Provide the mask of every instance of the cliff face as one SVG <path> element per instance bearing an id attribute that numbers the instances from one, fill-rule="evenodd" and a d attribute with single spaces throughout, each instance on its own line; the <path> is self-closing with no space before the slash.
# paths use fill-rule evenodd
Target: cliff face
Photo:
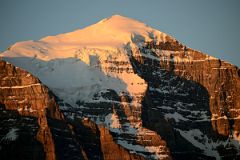
<path id="1" fill-rule="evenodd" d="M 148 90 L 142 103 L 143 107 L 143 112 L 142 117 L 144 126 L 156 131 L 166 140 L 171 150 L 182 152 L 181 147 L 184 143 L 186 147 L 184 151 L 197 157 L 202 157 L 197 153 L 199 149 L 203 149 L 199 146 L 205 139 L 217 144 L 216 139 L 221 139 L 224 143 L 228 137 L 233 137 L 232 142 L 239 139 L 239 107 L 240 85 L 239 68 L 228 63 L 183 46 L 176 41 L 170 42 L 158 45 L 151 42 L 138 49 L 133 49 L 131 60 L 136 72 L 148 83 Z M 211 150 L 209 147 L 205 152 L 210 156 L 215 155 L 214 151 L 210 154 Z M 213 147 L 217 152 L 222 147 L 220 143 L 218 147 Z M 231 157 L 236 157 L 235 153 L 222 156 Z M 190 138 L 191 136 L 200 138 L 198 140 L 195 138 Z M 174 156 L 181 157 L 182 155 L 175 154 Z M 230 147 L 237 149 L 230 143 Z M 205 138 L 199 136 L 205 134 Z M 189 145 L 188 141 L 194 145 Z M 221 156 L 223 150 L 219 152 Z"/>
<path id="2" fill-rule="evenodd" d="M 235 142 L 238 138 L 239 126 L 239 101 L 239 69 L 232 65 L 183 46 L 176 41 L 169 40 L 168 44 L 163 42 L 158 45 L 150 43 L 137 48 L 126 47 L 127 53 L 117 53 L 125 58 L 118 59 L 112 55 L 104 59 L 91 57 L 89 72 L 96 69 L 104 86 L 105 80 L 111 84 L 107 87 L 115 87 L 111 85 L 125 82 L 131 92 L 123 91 L 118 93 L 113 88 L 95 90 L 96 86 L 92 87 L 92 100 L 85 101 L 80 98 L 68 99 L 73 95 L 78 95 L 81 91 L 85 92 L 85 88 L 71 88 L 71 92 L 64 90 L 53 89 L 62 99 L 56 101 L 52 93 L 36 78 L 24 71 L 2 61 L 1 80 L 1 105 L 10 110 L 17 110 L 20 115 L 37 117 L 39 126 L 37 138 L 43 145 L 46 155 L 46 159 L 67 159 L 71 157 L 78 157 L 78 159 L 108 159 L 112 156 L 116 158 L 118 154 L 127 159 L 172 159 L 187 159 L 196 158 L 209 159 L 216 157 L 236 158 L 239 149 Z M 123 80 L 109 79 L 110 75 L 122 76 Z M 80 63 L 79 60 L 70 59 L 71 65 Z M 63 60 L 59 62 L 54 60 L 54 64 L 70 63 Z M 37 65 L 44 66 L 46 62 L 36 62 Z M 99 75 L 99 68 L 109 76 L 103 74 Z M 109 154 L 111 149 L 115 150 L 114 154 Z M 69 97 L 61 97 L 61 93 Z M 82 69 L 87 66 L 81 64 Z M 85 117 L 88 121 L 82 121 Z M 61 113 L 65 115 L 65 119 Z"/>
<path id="3" fill-rule="evenodd" d="M 6 110 L 1 107 L 0 112 L 0 156 L 2 160 L 15 159 L 23 160 L 30 159 L 34 159 L 38 160 L 45 159 L 46 157 L 42 143 L 36 139 L 36 136 L 38 132 L 39 128 L 37 118 L 33 117 L 26 116 L 22 116 L 16 111 L 10 110 Z"/>
<path id="4" fill-rule="evenodd" d="M 61 115 L 58 108 L 53 96 L 50 92 L 47 87 L 43 85 L 40 81 L 29 73 L 17 67 L 16 67 L 9 63 L 0 60 L 0 80 L 1 78 L 0 85 L 1 92 L 0 99 L 0 104 L 4 105 L 5 109 L 12 110 L 17 110 L 22 115 L 30 115 L 35 117 L 39 117 L 46 110 L 49 117 L 60 119 Z"/>
<path id="5" fill-rule="evenodd" d="M 55 158 L 54 142 L 53 142 L 51 133 L 49 127 L 47 123 L 47 116 L 54 118 L 61 118 L 61 115 L 54 100 L 49 91 L 39 80 L 31 75 L 27 72 L 8 63 L 1 60 L 0 63 L 0 103 L 3 109 L 17 111 L 19 115 L 25 116 L 29 116 L 38 118 L 38 122 L 39 128 L 37 134 L 34 136 L 37 136 L 37 140 L 41 142 L 43 146 L 44 150 L 46 154 L 46 159 L 50 160 L 54 160 Z"/>
<path id="6" fill-rule="evenodd" d="M 83 144 L 83 148 L 86 152 L 86 156 L 90 159 L 99 159 L 110 160 L 114 159 L 125 160 L 141 160 L 145 159 L 144 157 L 133 153 L 129 153 L 129 151 L 121 146 L 121 145 L 117 144 L 112 134 L 108 129 L 103 126 L 105 125 L 97 125 L 93 122 L 88 119 L 76 121 L 73 125 L 76 129 L 76 133 L 79 139 L 82 143 Z"/>
<path id="7" fill-rule="evenodd" d="M 239 116 L 239 112 L 240 104 L 239 100 L 240 94 L 240 72 L 239 68 L 226 62 L 209 56 L 200 52 L 184 47 L 178 43 L 169 41 L 167 47 L 161 44 L 152 46 L 146 48 L 152 50 L 154 54 L 160 59 L 159 66 L 173 73 L 177 76 L 184 78 L 184 79 L 196 82 L 205 87 L 208 92 L 209 96 L 209 103 L 211 114 L 211 119 L 214 130 L 215 130 L 221 135 L 227 136 L 231 134 L 235 136 L 239 135 Z M 168 54 L 159 53 L 158 50 L 167 50 L 173 53 Z M 164 57 L 165 55 L 165 61 L 163 57 Z"/>
<path id="8" fill-rule="evenodd" d="M 4 137 L 1 140 L 1 158 L 8 159 L 12 157 L 11 149 L 19 150 L 19 158 L 16 154 L 16 157 L 12 159 L 18 158 L 23 159 L 25 158 L 30 159 L 43 159 L 50 160 L 61 159 L 57 157 L 64 153 L 59 153 L 58 150 L 59 146 L 56 144 L 60 141 L 54 138 L 58 135 L 52 130 L 60 128 L 59 126 L 55 126 L 57 123 L 49 123 L 55 120 L 56 121 L 60 121 L 64 124 L 64 119 L 55 100 L 54 95 L 49 91 L 47 87 L 43 85 L 40 81 L 29 73 L 11 64 L 1 60 L 0 63 L 0 94 L 1 114 L 1 118 L 3 115 L 3 120 L 9 123 L 3 124 L 4 128 L 1 128 L 1 134 L 3 134 L 8 131 L 10 131 L 5 136 L 9 135 L 14 137 L 10 140 L 6 139 L 7 142 L 3 141 Z M 61 133 L 57 136 L 72 139 L 71 133 L 69 137 L 68 137 Z M 81 157 L 82 153 L 79 153 L 79 158 L 82 159 Z M 20 153 L 21 149 L 22 150 L 27 153 Z M 23 144 L 20 144 L 22 140 Z M 10 132 L 13 130 L 15 132 Z"/>
<path id="9" fill-rule="evenodd" d="M 1 149 L 0 153 L 1 159 L 13 159 L 17 158 L 24 159 L 44 159 L 48 160 L 63 159 L 118 159 L 135 160 L 144 159 L 144 157 L 135 154 L 131 154 L 128 150 L 116 143 L 108 129 L 97 125 L 97 124 L 88 120 L 79 120 L 65 119 L 61 112 L 68 114 L 70 110 L 60 112 L 55 96 L 36 78 L 29 73 L 2 60 L 0 62 L 0 100 L 1 108 L 0 112 L 1 122 L 1 144 L 0 142 Z M 11 155 L 12 150 L 18 150 L 17 154 Z M 114 155 L 112 153 L 114 148 Z"/>
<path id="10" fill-rule="evenodd" d="M 103 159 L 108 160 L 113 160 L 111 159 L 120 160 L 143 160 L 144 158 L 144 157 L 134 154 L 128 154 L 128 151 L 121 146 L 115 143 L 112 136 L 109 131 L 109 130 L 104 127 L 105 126 L 100 126 L 99 128 L 100 132 L 100 136 L 101 146 L 104 157 Z"/>
<path id="11" fill-rule="evenodd" d="M 193 81 L 197 82 L 206 88 L 209 94 L 209 103 L 211 114 L 211 120 L 213 128 L 216 131 L 221 135 L 227 136 L 232 135 L 237 138 L 239 134 L 239 123 L 240 105 L 239 101 L 240 95 L 240 79 L 239 75 L 240 71 L 239 68 L 228 63 L 217 59 L 205 60 L 206 56 L 202 54 L 202 58 L 199 59 L 199 61 L 192 63 L 178 63 L 174 64 L 175 68 L 174 69 L 175 74 Z M 194 51 L 189 50 L 189 54 L 199 54 L 201 57 L 201 53 Z"/>
<path id="12" fill-rule="evenodd" d="M 47 159 L 55 159 L 68 158 L 74 155 L 82 159 L 107 159 L 111 156 L 123 155 L 127 159 L 171 159 L 171 155 L 176 159 L 187 159 L 191 157 L 207 159 L 214 157 L 219 158 L 220 156 L 234 158 L 239 151 L 238 147 L 234 141 L 238 139 L 239 126 L 238 111 L 239 104 L 238 100 L 239 94 L 239 69 L 225 62 L 192 50 L 170 39 L 168 43 L 162 43 L 158 45 L 150 43 L 138 48 L 133 48 L 126 46 L 127 53 L 118 53 L 117 55 L 127 54 L 129 59 L 124 58 L 120 59 L 114 57 L 90 61 L 91 71 L 100 68 L 109 75 L 126 76 L 131 78 L 123 79 L 128 88 L 132 87 L 132 93 L 125 91 L 118 93 L 113 89 L 100 89 L 96 92 L 93 86 L 93 100 L 83 101 L 78 97 L 70 101 L 68 97 L 64 97 L 56 102 L 54 97 L 48 89 L 40 84 L 39 80 L 33 77 L 26 72 L 3 62 L 2 76 L 1 103 L 8 109 L 18 110 L 21 115 L 38 117 L 38 122 L 40 126 L 37 136 L 44 146 Z M 55 89 L 54 91 L 60 95 L 78 95 L 82 91 L 86 92 L 84 88 L 71 88 L 71 92 Z M 92 124 L 76 125 L 78 119 L 90 118 Z M 108 75 L 100 74 L 102 84 L 107 76 L 107 82 L 123 82 L 110 79 Z M 108 149 L 115 148 L 116 155 L 109 155 Z M 75 65 L 80 61 L 71 59 L 71 63 Z M 70 62 L 63 62 L 54 61 L 54 64 L 62 64 Z M 59 147 L 64 145 L 69 147 L 69 143 L 72 149 Z M 52 65 L 38 62 L 43 66 Z M 62 113 L 68 118 L 63 118 Z M 57 103 L 61 110 L 60 114 Z M 87 67 L 80 64 L 82 68 Z M 106 128 L 100 127 L 102 124 Z"/>

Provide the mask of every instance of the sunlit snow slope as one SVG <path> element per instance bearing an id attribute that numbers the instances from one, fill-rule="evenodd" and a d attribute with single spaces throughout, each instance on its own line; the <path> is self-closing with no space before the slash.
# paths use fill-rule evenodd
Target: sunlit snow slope
<path id="1" fill-rule="evenodd" d="M 84 89 L 84 92 L 74 93 L 77 97 L 84 101 L 87 100 L 91 100 L 93 94 L 103 89 L 114 88 L 119 94 L 121 91 L 128 92 L 132 95 L 138 93 L 143 93 L 146 89 L 146 85 L 139 86 L 138 84 L 144 84 L 144 80 L 132 72 L 131 74 L 125 72 L 119 73 L 110 72 L 109 69 L 120 67 L 116 64 L 106 62 L 109 61 L 113 61 L 126 62 L 124 67 L 132 71 L 128 56 L 128 50 L 127 46 L 132 47 L 154 39 L 158 41 L 164 41 L 167 35 L 166 34 L 149 27 L 143 23 L 139 22 L 135 20 L 117 15 L 115 15 L 86 28 L 74 31 L 69 33 L 45 37 L 38 41 L 28 41 L 16 43 L 1 55 L 16 65 L 26 69 L 41 79 L 48 86 L 53 89 L 64 89 L 73 91 L 72 88 L 80 89 Z M 62 95 L 66 99 L 75 99 L 72 94 L 61 95 L 57 94 L 61 97 Z M 9 59 L 6 57 L 14 57 L 14 59 Z"/>

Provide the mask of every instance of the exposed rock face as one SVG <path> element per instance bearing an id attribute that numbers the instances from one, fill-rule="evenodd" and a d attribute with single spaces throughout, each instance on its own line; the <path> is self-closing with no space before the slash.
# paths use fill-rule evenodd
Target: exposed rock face
<path id="1" fill-rule="evenodd" d="M 0 88 L 1 92 L 0 99 L 0 104 L 4 105 L 6 109 L 13 110 L 18 110 L 21 115 L 29 115 L 37 117 L 41 115 L 46 110 L 49 117 L 60 119 L 61 115 L 58 108 L 53 96 L 48 89 L 48 88 L 43 85 L 38 79 L 34 77 L 29 73 L 8 63 L 1 60 L 0 63 Z"/>
<path id="2" fill-rule="evenodd" d="M 4 140 L 4 137 L 1 137 L 1 159 L 17 158 L 18 156 L 23 159 L 44 159 L 48 160 L 63 159 L 109 159 L 107 160 L 115 159 L 138 160 L 145 159 L 142 156 L 131 153 L 115 142 L 109 130 L 88 120 L 79 121 L 65 120 L 56 103 L 54 95 L 36 78 L 27 72 L 4 61 L 0 61 L 1 70 L 0 93 L 1 97 L 0 101 L 1 107 L 1 117 L 5 127 L 1 129 L 1 134 L 6 136 L 5 132 L 10 131 L 16 128 L 16 141 L 14 138 L 11 143 Z M 12 150 L 13 149 L 20 150 L 15 156 L 10 155 Z M 24 156 L 20 151 L 25 151 Z M 26 141 L 22 145 L 20 141 Z M 18 123 L 16 120 L 23 119 Z M 30 136 L 27 140 L 26 136 Z M 112 153 L 114 149 L 114 156 Z M 26 135 L 30 133 L 32 135 Z"/>
<path id="3" fill-rule="evenodd" d="M 77 138 L 78 138 L 82 145 L 82 147 L 85 152 L 87 159 L 103 159 L 103 153 L 101 147 L 100 135 L 98 127 L 96 124 L 88 119 L 83 120 L 79 119 L 78 120 L 76 119 L 72 124 L 73 127 L 74 125 L 74 130 L 76 134 Z"/>
<path id="4" fill-rule="evenodd" d="M 182 46 L 182 44 L 179 49 L 178 43 L 169 43 L 168 45 L 169 51 L 175 51 L 167 55 L 161 54 L 157 51 L 152 51 L 159 54 L 156 56 L 159 57 L 161 61 L 159 62 L 161 67 L 171 72 L 180 77 L 196 82 L 205 87 L 209 94 L 210 108 L 213 128 L 220 134 L 226 136 L 233 134 L 239 134 L 239 113 L 240 103 L 238 99 L 240 98 L 240 78 L 239 74 L 240 72 L 239 68 L 224 61 L 214 58 L 208 56 L 202 53 Z M 157 45 L 149 49 L 165 50 L 166 47 L 161 45 Z M 165 62 L 161 56 L 166 56 Z M 231 133 L 231 131 L 236 131 L 235 133 Z"/>
<path id="5" fill-rule="evenodd" d="M 216 139 L 219 139 L 219 135 L 223 135 L 222 141 L 226 141 L 223 137 L 234 137 L 238 140 L 239 130 L 239 102 L 240 90 L 239 86 L 240 82 L 239 71 L 237 67 L 225 62 L 206 55 L 202 53 L 184 47 L 178 43 L 173 43 L 169 42 L 166 47 L 162 44 L 158 45 L 149 45 L 150 43 L 138 50 L 133 50 L 132 59 L 133 66 L 136 66 L 135 72 L 142 76 L 148 84 L 148 90 L 143 103 L 143 112 L 142 116 L 144 125 L 149 128 L 156 131 L 164 137 L 171 149 L 179 153 L 174 154 L 175 158 L 181 158 L 181 147 L 184 143 L 186 147 L 183 151 L 188 154 L 192 154 L 198 158 L 200 157 L 198 149 L 202 149 L 199 145 L 193 144 L 197 141 L 188 137 L 194 136 L 199 138 L 199 142 L 205 139 L 197 136 L 204 134 L 211 139 L 212 143 L 216 143 Z M 212 153 L 210 148 L 205 151 L 210 156 L 214 156 L 214 150 Z M 235 158 L 237 154 L 227 154 L 223 156 Z M 192 143 L 192 147 L 185 141 L 180 137 L 183 137 Z M 236 149 L 232 144 L 228 144 Z M 216 146 L 215 150 L 220 150 Z M 187 156 L 183 158 L 188 159 Z"/>
<path id="6" fill-rule="evenodd" d="M 55 150 L 55 146 L 53 141 L 52 134 L 49 127 L 47 123 L 47 120 L 46 115 L 43 114 L 38 117 L 38 122 L 40 127 L 38 132 L 37 135 L 37 139 L 43 144 L 45 153 L 46 155 L 46 160 L 54 160 L 56 159 Z"/>
<path id="7" fill-rule="evenodd" d="M 101 146 L 104 157 L 105 160 L 113 160 L 111 159 L 120 160 L 142 160 L 145 158 L 135 154 L 128 154 L 128 151 L 121 146 L 115 143 L 112 136 L 109 131 L 109 130 L 104 127 L 105 126 L 100 126 L 99 128 L 100 132 L 100 136 Z"/>
<path id="8" fill-rule="evenodd" d="M 70 125 L 67 120 L 60 120 L 48 118 L 48 123 L 52 136 L 54 142 L 55 150 L 55 156 L 57 160 L 63 160 L 67 159 L 72 160 L 84 160 L 89 158 L 87 157 L 84 149 L 83 149 L 81 141 L 79 141 L 74 130 L 73 126 Z"/>
<path id="9" fill-rule="evenodd" d="M 0 103 L 2 108 L 1 115 L 5 118 L 2 122 L 11 120 L 12 115 L 13 113 L 17 115 L 18 119 L 30 119 L 29 122 L 25 122 L 25 128 L 21 129 L 21 122 L 15 124 L 16 119 L 12 119 L 15 125 L 9 124 L 5 126 L 10 128 L 14 127 L 18 128 L 20 134 L 18 138 L 23 141 L 30 139 L 30 140 L 22 144 L 18 143 L 18 139 L 9 145 L 14 145 L 15 149 L 20 151 L 22 147 L 24 149 L 29 146 L 29 150 L 25 151 L 27 155 L 15 154 L 20 156 L 19 159 L 44 159 L 48 160 L 63 159 L 70 159 L 78 157 L 77 159 L 84 159 L 82 150 L 79 143 L 75 141 L 72 131 L 66 123 L 52 93 L 36 78 L 29 73 L 21 69 L 1 60 L 0 63 Z M 11 148 L 7 149 L 3 142 L 1 153 L 1 159 L 11 159 Z M 21 133 L 27 132 L 31 133 L 31 138 L 32 139 L 21 136 Z M 32 128 L 31 122 L 35 125 Z M 2 128 L 5 129 L 2 133 L 4 134 L 6 128 Z M 32 149 L 33 154 L 30 153 Z"/>
<path id="10" fill-rule="evenodd" d="M 140 22 L 117 15 L 86 28 L 69 33 L 44 38 L 38 41 L 29 41 L 16 43 L 1 55 L 5 60 L 34 74 L 58 96 L 57 100 L 50 91 L 35 78 L 24 71 L 4 62 L 0 64 L 1 81 L 0 104 L 7 109 L 16 110 L 23 116 L 33 116 L 38 118 L 39 127 L 37 137 L 42 142 L 46 155 L 46 159 L 138 159 L 164 160 L 173 159 L 181 160 L 200 159 L 239 159 L 240 151 L 239 138 L 240 102 L 240 72 L 238 68 L 228 63 L 186 47 L 173 38 Z"/>
<path id="11" fill-rule="evenodd" d="M 15 140 L 8 145 L 13 145 L 15 149 L 19 151 L 28 147 L 30 148 L 26 151 L 26 155 L 19 154 L 20 158 L 35 159 L 42 159 L 51 160 L 60 159 L 60 155 L 65 153 L 59 153 L 58 148 L 63 148 L 57 144 L 60 140 L 54 138 L 57 136 L 53 129 L 57 129 L 64 126 L 64 119 L 59 109 L 54 96 L 40 81 L 29 73 L 21 69 L 1 60 L 0 63 L 0 97 L 1 113 L 1 117 L 5 118 L 2 122 L 6 121 L 10 121 L 9 124 L 4 124 L 7 128 L 3 128 L 2 134 L 3 136 L 8 127 L 10 131 L 13 127 L 17 128 L 16 136 L 20 138 Z M 1 148 L 2 146 L 1 155 L 1 159 L 10 159 L 12 153 L 10 153 L 11 149 L 6 149 L 5 142 L 1 140 Z M 57 135 L 64 138 L 73 139 L 72 133 L 70 131 L 70 136 L 65 135 L 65 133 L 60 133 Z M 63 123 L 61 126 L 57 126 L 56 127 L 57 123 L 49 123 L 57 120 Z M 80 147 L 78 148 L 79 154 L 79 159 L 84 159 L 81 152 Z M 15 117 L 22 120 L 18 123 Z M 68 158 L 75 155 L 76 154 L 70 154 Z M 23 144 L 22 144 L 17 141 L 23 141 Z M 69 130 L 69 126 L 65 127 Z M 69 141 L 66 145 L 70 145 Z M 28 139 L 27 137 L 29 133 L 30 134 Z M 69 148 L 68 151 L 72 151 Z M 14 118 L 11 120 L 12 116 Z M 32 149 L 33 155 L 31 152 Z"/>
<path id="12" fill-rule="evenodd" d="M 51 160 L 55 160 L 55 155 L 54 144 L 50 130 L 48 125 L 46 116 L 49 115 L 49 117 L 57 118 L 61 118 L 61 115 L 53 98 L 46 87 L 36 78 L 31 75 L 27 72 L 8 63 L 1 60 L 0 63 L 0 103 L 5 109 L 10 110 L 17 110 L 20 115 L 26 116 L 30 116 L 38 118 L 39 129 L 37 135 L 37 139 L 43 144 L 44 150 L 46 154 L 46 159 Z M 45 113 L 47 110 L 47 114 Z"/>
<path id="13" fill-rule="evenodd" d="M 43 146 L 36 138 L 37 133 L 39 129 L 37 118 L 33 117 L 21 116 L 17 111 L 9 110 L 5 110 L 5 109 L 1 107 L 0 112 L 0 154 L 1 160 L 13 160 L 17 159 L 22 160 L 31 159 L 40 160 L 45 159 L 45 155 Z"/>
<path id="14" fill-rule="evenodd" d="M 199 62 L 194 62 L 193 64 L 187 63 L 180 63 L 174 64 L 175 68 L 175 73 L 183 77 L 197 82 L 204 86 L 207 90 L 209 94 L 210 100 L 209 98 L 210 104 L 210 110 L 212 115 L 211 118 L 213 129 L 217 131 L 221 135 L 227 136 L 232 134 L 235 136 L 239 136 L 239 124 L 240 104 L 238 99 L 240 98 L 240 85 L 239 68 L 228 63 L 217 59 L 209 60 L 205 60 L 206 56 L 202 54 L 202 58 L 198 58 Z M 191 55 L 193 51 L 189 51 Z M 196 52 L 200 55 L 201 53 Z"/>
<path id="15" fill-rule="evenodd" d="M 84 151 L 85 149 L 86 155 L 89 159 L 98 159 L 111 160 L 115 159 L 124 160 L 141 160 L 146 159 L 142 156 L 140 156 L 133 153 L 129 153 L 129 151 L 120 145 L 116 143 L 116 138 L 114 141 L 114 138 L 110 131 L 102 125 L 97 125 L 93 122 L 88 119 L 84 119 L 86 120 L 79 121 L 75 121 L 74 125 L 76 129 L 76 133 L 83 146 Z"/>

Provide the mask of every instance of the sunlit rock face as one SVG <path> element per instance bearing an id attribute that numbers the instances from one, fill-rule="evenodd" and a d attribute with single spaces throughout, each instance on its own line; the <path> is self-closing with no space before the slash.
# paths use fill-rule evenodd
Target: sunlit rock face
<path id="1" fill-rule="evenodd" d="M 176 75 L 187 80 L 193 81 L 201 85 L 208 93 L 208 97 L 209 103 L 208 103 L 211 114 L 211 121 L 213 128 L 218 134 L 222 135 L 227 136 L 232 134 L 238 140 L 239 124 L 238 126 L 239 120 L 239 81 L 239 69 L 235 66 L 228 63 L 224 61 L 214 58 L 202 53 L 185 47 L 176 51 L 173 48 L 172 51 L 166 54 L 161 51 L 161 46 L 156 45 L 153 47 L 147 47 L 142 49 L 148 52 L 154 54 L 154 56 L 159 57 L 159 66 Z M 172 44 L 176 48 L 176 44 Z"/>
<path id="2" fill-rule="evenodd" d="M 238 102 L 239 92 L 239 68 L 228 63 L 191 49 L 181 45 L 177 42 L 167 44 L 168 50 L 162 50 L 167 47 L 162 44 L 157 44 L 152 42 L 132 51 L 133 55 L 130 60 L 135 68 L 148 85 L 148 90 L 143 103 L 143 114 L 142 118 L 144 126 L 158 132 L 168 143 L 170 148 L 176 152 L 174 158 L 182 157 L 186 159 L 183 152 L 188 152 L 197 158 L 201 157 L 198 150 L 203 150 L 205 156 L 211 156 L 220 159 L 220 157 L 237 157 L 238 147 L 238 131 L 239 133 L 238 122 L 239 114 L 236 114 L 239 106 Z M 187 148 L 181 148 L 183 144 Z M 224 146 L 229 146 L 228 150 Z M 204 159 L 209 157 L 202 156 Z M 231 152 L 228 154 L 225 152 Z"/>
<path id="3" fill-rule="evenodd" d="M 57 107 L 54 97 L 48 89 L 48 88 L 41 83 L 39 79 L 33 76 L 28 72 L 24 70 L 14 66 L 7 62 L 0 60 L 0 70 L 1 68 L 0 75 L 1 78 L 0 83 L 0 89 L 1 93 L 0 98 L 0 103 L 3 105 L 5 109 L 12 110 L 16 110 L 22 115 L 38 117 L 42 113 L 38 112 L 40 111 L 44 112 L 47 108 L 49 116 L 60 119 L 61 115 Z"/>
<path id="4" fill-rule="evenodd" d="M 42 84 L 38 79 L 34 77 L 29 73 L 4 61 L 0 60 L 0 94 L 1 116 L 7 123 L 2 125 L 4 126 L 1 133 L 3 133 L 9 130 L 9 132 L 15 128 L 14 134 L 16 138 L 11 143 L 7 144 L 2 141 L 0 146 L 4 148 L 1 151 L 2 156 L 7 159 L 9 155 L 9 159 L 12 155 L 9 151 L 14 148 L 14 149 L 19 150 L 23 149 L 27 150 L 27 147 L 31 147 L 31 143 L 38 144 L 35 148 L 30 148 L 27 154 L 19 153 L 22 157 L 22 158 L 30 156 L 31 158 L 31 150 L 34 152 L 32 156 L 38 159 L 45 157 L 47 159 L 55 159 L 54 147 L 51 133 L 48 126 L 46 116 L 60 119 L 61 117 L 60 111 L 58 110 L 57 105 L 53 97 L 49 92 L 48 88 Z M 27 140 L 25 148 L 22 148 L 21 141 Z M 10 150 L 3 150 L 9 147 Z M 34 153 L 39 151 L 41 153 Z M 45 155 L 44 152 L 48 152 Z M 31 134 L 27 132 L 32 132 Z M 41 147 L 42 144 L 43 150 Z"/>
<path id="5" fill-rule="evenodd" d="M 16 159 L 20 157 L 20 159 L 30 158 L 35 159 L 45 159 L 49 160 L 58 159 L 87 159 L 96 153 L 90 152 L 89 147 L 83 147 L 88 144 L 84 141 L 91 141 L 91 135 L 85 133 L 90 130 L 95 133 L 100 131 L 98 128 L 82 127 L 80 134 L 77 129 L 82 126 L 88 126 L 92 123 L 94 127 L 96 124 L 92 122 L 76 123 L 66 121 L 63 116 L 56 102 L 55 96 L 35 77 L 28 72 L 12 65 L 4 61 L 0 61 L 1 71 L 1 82 L 0 80 L 1 97 L 0 101 L 1 107 L 0 113 L 1 121 L 1 142 L 0 144 L 1 148 L 0 154 L 2 159 Z M 115 143 L 111 138 L 113 145 L 120 149 L 116 154 L 121 153 L 122 156 L 131 157 L 129 151 Z M 102 147 L 100 147 L 95 151 L 102 154 L 95 154 L 94 160 L 102 157 L 110 156 L 109 152 L 102 153 Z M 93 134 L 94 139 L 100 139 L 100 134 Z M 143 157 L 136 155 L 131 155 L 137 159 L 143 159 Z M 92 145 L 96 145 L 98 141 L 92 141 Z M 99 145 L 104 143 L 99 141 Z M 108 132 L 106 128 L 104 132 Z M 12 152 L 16 153 L 13 156 Z"/>
<path id="6" fill-rule="evenodd" d="M 15 109 L 22 115 L 34 116 L 44 120 L 42 123 L 49 126 L 48 132 L 51 136 L 53 147 L 47 151 L 56 153 L 49 159 L 59 159 L 63 157 L 71 159 L 71 155 L 79 155 L 79 159 L 187 159 L 204 159 L 237 158 L 239 151 L 239 110 L 240 86 L 239 69 L 235 66 L 187 47 L 168 35 L 152 28 L 138 21 L 117 15 L 115 15 L 86 28 L 68 33 L 43 38 L 38 41 L 32 41 L 18 42 L 0 55 L 3 59 L 14 65 L 24 69 L 40 79 L 43 83 L 51 89 L 52 93 L 36 79 L 24 70 L 20 75 L 21 83 L 18 84 L 19 80 L 12 80 L 11 85 L 5 79 L 1 82 L 4 95 L 13 92 L 19 97 L 23 94 L 27 100 L 18 99 L 14 102 L 5 96 L 2 97 L 3 104 L 11 104 L 8 109 Z M 38 111 L 47 108 L 47 114 L 33 114 L 34 110 Z M 67 148 L 61 149 L 62 144 L 69 144 L 71 153 Z M 28 111 L 24 108 L 25 103 L 29 104 Z M 72 143 L 63 136 L 74 139 Z M 13 72 L 5 72 L 6 77 Z"/>

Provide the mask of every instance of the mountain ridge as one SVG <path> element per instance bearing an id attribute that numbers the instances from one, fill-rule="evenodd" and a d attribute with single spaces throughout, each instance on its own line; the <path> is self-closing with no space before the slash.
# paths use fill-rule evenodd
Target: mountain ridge
<path id="1" fill-rule="evenodd" d="M 40 79 L 43 83 L 49 87 L 58 98 L 59 108 L 66 118 L 74 127 L 79 128 L 76 122 L 83 121 L 88 129 L 93 130 L 95 136 L 94 141 L 100 145 L 97 139 L 101 133 L 107 136 L 112 146 L 119 146 L 126 148 L 118 150 L 123 154 L 127 154 L 126 150 L 147 159 L 188 159 L 192 157 L 199 159 L 210 159 L 214 157 L 219 160 L 221 156 L 228 157 L 237 157 L 240 152 L 239 142 L 240 105 L 238 101 L 240 97 L 240 70 L 235 66 L 229 63 L 192 49 L 182 44 L 175 39 L 162 32 L 153 29 L 140 22 L 120 16 L 113 16 L 84 29 L 41 39 L 37 41 L 19 42 L 0 55 L 3 59 L 17 66 L 25 69 Z M 230 146 L 232 155 L 228 155 L 227 145 Z M 111 159 L 108 154 L 102 156 Z"/>

